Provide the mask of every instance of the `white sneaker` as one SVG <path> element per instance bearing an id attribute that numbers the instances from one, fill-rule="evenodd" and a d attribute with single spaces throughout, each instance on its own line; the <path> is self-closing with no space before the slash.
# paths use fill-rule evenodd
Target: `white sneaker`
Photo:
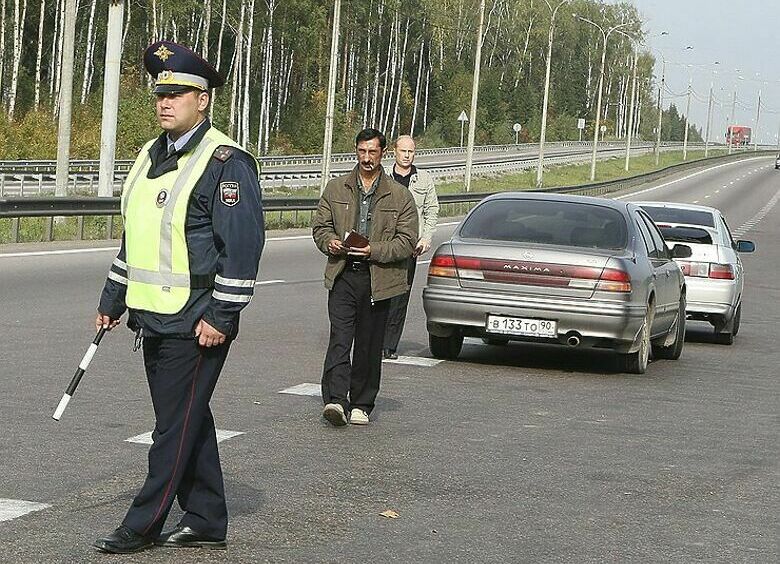
<path id="1" fill-rule="evenodd" d="M 323 417 L 335 426 L 344 426 L 348 423 L 344 408 L 339 403 L 329 403 L 325 405 L 323 412 Z"/>
<path id="2" fill-rule="evenodd" d="M 354 425 L 367 425 L 369 422 L 369 417 L 367 413 L 361 409 L 357 408 L 352 408 L 350 416 L 350 423 Z"/>

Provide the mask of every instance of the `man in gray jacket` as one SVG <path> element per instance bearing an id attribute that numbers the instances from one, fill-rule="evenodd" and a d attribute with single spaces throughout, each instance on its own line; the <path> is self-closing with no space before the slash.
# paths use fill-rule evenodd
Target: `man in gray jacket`
<path id="1" fill-rule="evenodd" d="M 414 161 L 416 146 L 412 136 L 402 135 L 395 142 L 395 162 L 392 172 L 393 179 L 407 188 L 413 196 L 417 210 L 419 225 L 418 239 L 413 256 L 408 260 L 407 275 L 409 290 L 391 299 L 385 335 L 383 355 L 385 359 L 398 359 L 397 348 L 404 327 L 411 289 L 415 274 L 417 257 L 427 252 L 431 248 L 432 237 L 437 225 L 439 205 L 432 177 L 426 171 L 415 168 Z"/>

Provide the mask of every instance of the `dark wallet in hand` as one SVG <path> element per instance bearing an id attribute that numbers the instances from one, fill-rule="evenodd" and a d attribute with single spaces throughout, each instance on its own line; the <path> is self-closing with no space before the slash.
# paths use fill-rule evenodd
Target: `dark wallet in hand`
<path id="1" fill-rule="evenodd" d="M 353 230 L 345 234 L 343 242 L 346 247 L 351 248 L 364 248 L 368 246 L 370 242 L 366 237 Z"/>

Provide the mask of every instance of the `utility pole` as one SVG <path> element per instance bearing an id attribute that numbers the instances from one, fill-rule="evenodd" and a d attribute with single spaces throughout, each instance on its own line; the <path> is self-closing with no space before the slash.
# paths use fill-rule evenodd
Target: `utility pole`
<path id="1" fill-rule="evenodd" d="M 58 140 L 57 151 L 57 161 L 55 183 L 55 196 L 62 197 L 67 195 L 71 133 L 72 99 L 76 13 L 76 0 L 65 0 L 65 9 L 63 31 L 62 72 L 59 98 Z"/>
<path id="2" fill-rule="evenodd" d="M 624 170 L 629 172 L 630 162 L 631 139 L 634 132 L 634 117 L 636 97 L 637 76 L 638 56 L 638 49 L 635 45 L 634 54 L 634 58 L 632 84 L 631 100 L 629 110 L 629 120 L 626 141 L 626 153 Z"/>
<path id="3" fill-rule="evenodd" d="M 333 24 L 329 70 L 328 92 L 325 123 L 325 129 L 323 145 L 323 149 L 320 194 L 322 194 L 330 178 L 330 171 L 334 117 L 335 95 L 338 60 L 339 32 L 340 22 L 341 0 L 334 0 Z"/>
<path id="4" fill-rule="evenodd" d="M 662 71 L 661 80 L 658 91 L 658 117 L 656 134 L 655 153 L 655 165 L 659 167 L 660 159 L 660 146 L 661 140 L 662 118 L 662 101 L 663 91 L 665 87 L 665 59 L 662 55 Z"/>
<path id="5" fill-rule="evenodd" d="M 728 154 L 732 154 L 733 146 L 733 127 L 735 119 L 736 101 L 737 98 L 736 87 L 733 94 L 732 108 L 730 124 L 728 126 Z"/>
<path id="6" fill-rule="evenodd" d="M 761 106 L 761 89 L 759 89 L 758 93 L 757 108 L 755 128 L 754 143 L 754 152 L 757 152 L 759 123 Z"/>
<path id="7" fill-rule="evenodd" d="M 98 187 L 98 196 L 105 197 L 113 196 L 114 180 L 114 169 L 119 90 L 122 27 L 124 10 L 124 0 L 111 0 L 108 10 L 107 36 L 105 54 L 105 62 L 100 154 L 100 163 Z"/>
<path id="8" fill-rule="evenodd" d="M 687 92 L 687 100 L 685 126 L 684 138 L 683 149 L 683 161 L 687 160 L 687 149 L 689 133 L 689 122 L 690 106 L 692 86 L 692 79 L 689 75 L 689 80 Z"/>
<path id="9" fill-rule="evenodd" d="M 705 138 L 705 158 L 709 157 L 708 156 L 709 150 L 709 145 L 711 125 L 711 120 L 713 105 L 713 90 L 714 86 L 713 82 L 711 82 L 709 94 L 708 109 Z"/>
<path id="10" fill-rule="evenodd" d="M 476 117 L 479 88 L 479 83 L 481 60 L 481 54 L 483 42 L 483 35 L 485 4 L 485 0 L 480 0 L 480 15 L 477 36 L 477 44 L 475 58 L 474 74 L 472 90 L 472 95 L 467 146 L 465 176 L 465 192 L 470 191 L 471 183 L 471 174 L 473 159 L 473 152 L 475 139 Z"/>
<path id="11" fill-rule="evenodd" d="M 551 11 L 551 19 L 548 34 L 548 44 L 544 92 L 543 99 L 542 117 L 539 148 L 539 158 L 537 167 L 536 184 L 536 188 L 541 188 L 543 183 L 544 146 L 545 147 L 550 82 L 552 49 L 554 36 L 555 20 L 558 10 L 571 0 L 562 0 L 554 9 L 548 0 L 544 0 Z"/>

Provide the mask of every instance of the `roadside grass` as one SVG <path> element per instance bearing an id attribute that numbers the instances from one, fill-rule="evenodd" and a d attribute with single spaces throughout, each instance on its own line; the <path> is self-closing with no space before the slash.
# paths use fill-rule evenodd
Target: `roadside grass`
<path id="1" fill-rule="evenodd" d="M 631 157 L 629 173 L 624 170 L 624 157 L 614 157 L 596 162 L 596 182 L 608 181 L 649 172 L 682 162 L 682 151 L 661 152 L 659 166 L 655 165 L 655 157 L 652 153 Z M 478 176 L 472 179 L 472 192 L 484 193 L 531 190 L 536 188 L 536 169 L 516 173 Z M 570 186 L 589 183 L 590 163 L 568 165 L 553 165 L 545 168 L 544 187 Z M 284 211 L 266 213 L 266 230 L 310 227 L 312 211 Z M 44 240 L 49 218 L 20 218 L 18 228 L 19 242 L 36 242 Z M 80 228 L 78 218 L 56 218 L 53 223 L 52 240 L 70 240 L 79 239 Z M 105 216 L 83 218 L 83 240 L 105 240 L 107 220 Z M 266 194 L 269 199 L 280 197 L 313 198 L 319 195 L 318 187 L 288 188 L 283 187 L 270 190 Z M 0 244 L 14 242 L 13 219 L 0 219 Z M 463 192 L 463 180 L 436 183 L 437 194 L 455 194 Z M 451 217 L 461 215 L 468 211 L 470 204 L 447 204 L 441 206 L 440 217 Z M 120 237 L 122 230 L 122 219 L 118 216 L 113 219 L 113 238 Z M 688 151 L 688 161 L 704 158 L 704 150 Z M 726 149 L 712 149 L 709 155 L 714 156 L 725 154 Z"/>

